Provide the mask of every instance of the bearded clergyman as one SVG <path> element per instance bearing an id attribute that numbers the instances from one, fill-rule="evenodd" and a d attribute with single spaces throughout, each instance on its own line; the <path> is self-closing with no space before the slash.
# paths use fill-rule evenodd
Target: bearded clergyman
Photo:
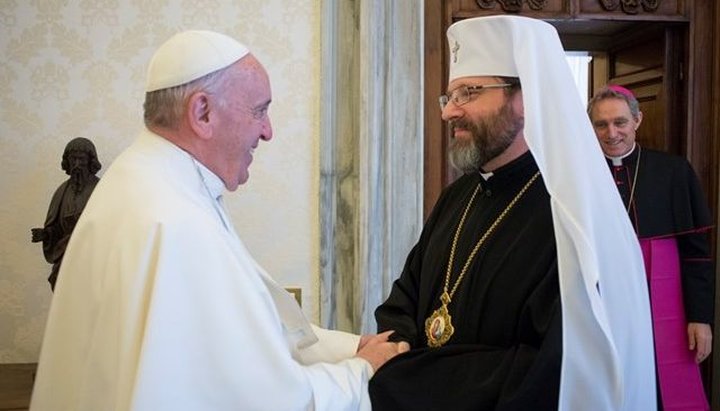
<path id="1" fill-rule="evenodd" d="M 556 29 L 544 21 L 515 16 L 493 16 L 461 20 L 448 28 L 449 76 L 446 94 L 439 96 L 440 115 L 450 129 L 449 161 L 464 174 L 443 191 L 388 298 L 375 312 L 379 330 L 395 330 L 392 339 L 407 342 L 412 349 L 380 367 L 368 387 L 374 411 L 466 410 L 481 411 L 631 411 L 656 409 L 649 304 L 640 249 L 575 88 Z"/>

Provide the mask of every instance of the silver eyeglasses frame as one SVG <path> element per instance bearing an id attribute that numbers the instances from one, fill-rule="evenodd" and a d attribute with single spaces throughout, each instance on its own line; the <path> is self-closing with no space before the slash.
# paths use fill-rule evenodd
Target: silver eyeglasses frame
<path id="1" fill-rule="evenodd" d="M 438 99 L 441 111 L 451 102 L 457 106 L 462 106 L 470 101 L 472 95 L 481 93 L 483 89 L 501 88 L 505 88 L 513 86 L 513 84 L 507 83 L 500 83 L 496 84 L 492 84 L 469 86 L 461 86 L 451 91 L 449 95 L 441 95 Z"/>

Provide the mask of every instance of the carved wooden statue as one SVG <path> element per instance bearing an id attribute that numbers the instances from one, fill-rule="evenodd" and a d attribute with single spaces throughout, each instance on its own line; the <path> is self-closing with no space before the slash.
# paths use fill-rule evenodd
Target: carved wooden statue
<path id="1" fill-rule="evenodd" d="M 70 141 L 66 146 L 62 158 L 61 167 L 70 177 L 57 188 L 50 203 L 44 227 L 31 229 L 32 242 L 42 242 L 45 259 L 53 266 L 48 280 L 53 291 L 54 289 L 64 252 L 76 223 L 99 179 L 96 174 L 101 168 L 94 145 L 89 139 L 78 137 Z"/>

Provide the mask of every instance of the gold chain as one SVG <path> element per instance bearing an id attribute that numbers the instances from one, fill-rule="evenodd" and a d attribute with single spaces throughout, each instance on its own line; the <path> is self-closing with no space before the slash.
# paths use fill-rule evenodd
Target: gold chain
<path id="1" fill-rule="evenodd" d="M 638 156 L 636 161 L 634 175 L 632 185 L 630 190 L 630 194 L 627 209 L 628 213 L 630 211 L 634 197 L 636 186 L 638 174 L 640 160 L 641 154 L 641 148 L 638 143 Z"/>
<path id="2" fill-rule="evenodd" d="M 444 285 L 443 292 L 440 298 L 441 302 L 441 306 L 429 317 L 425 320 L 425 331 L 428 341 L 429 347 L 439 347 L 446 343 L 454 333 L 454 328 L 452 324 L 452 319 L 449 313 L 448 306 L 457 290 L 478 250 L 501 222 L 534 181 L 538 178 L 541 172 L 537 171 L 515 196 L 478 241 L 472 250 L 451 290 L 448 292 L 457 243 L 468 213 L 472 205 L 481 186 L 480 182 L 475 189 L 469 201 L 464 210 L 453 238 Z"/>
<path id="3" fill-rule="evenodd" d="M 450 302 L 469 267 L 475 255 L 484 242 L 492 233 L 516 203 L 530 186 L 538 177 L 540 173 L 538 171 L 533 176 L 515 196 L 508 205 L 492 224 L 478 241 L 468 257 L 452 289 L 448 294 L 449 285 L 455 253 L 460 232 L 461 232 L 468 212 L 480 187 L 480 183 L 476 188 L 464 211 L 453 239 L 445 281 L 444 288 L 444 292 L 448 298 L 448 303 Z"/>

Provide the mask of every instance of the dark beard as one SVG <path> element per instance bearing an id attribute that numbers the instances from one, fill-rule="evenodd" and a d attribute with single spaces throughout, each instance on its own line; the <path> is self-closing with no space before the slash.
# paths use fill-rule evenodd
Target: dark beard
<path id="1" fill-rule="evenodd" d="M 72 169 L 70 175 L 70 185 L 73 191 L 78 194 L 83 190 L 87 183 L 89 179 L 89 170 L 79 167 L 75 167 L 77 168 Z"/>
<path id="2" fill-rule="evenodd" d="M 524 118 L 516 115 L 510 103 L 506 102 L 496 114 L 480 119 L 477 123 L 462 119 L 451 121 L 449 125 L 451 129 L 456 127 L 468 130 L 472 134 L 469 141 L 451 138 L 449 158 L 452 165 L 463 172 L 468 174 L 482 171 L 481 167 L 504 152 L 513 142 L 515 138 L 524 126 Z"/>

